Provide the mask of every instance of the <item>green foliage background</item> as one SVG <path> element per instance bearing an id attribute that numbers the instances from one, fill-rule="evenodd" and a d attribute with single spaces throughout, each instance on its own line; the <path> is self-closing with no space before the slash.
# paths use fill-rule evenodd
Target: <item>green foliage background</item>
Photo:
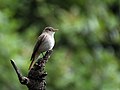
<path id="1" fill-rule="evenodd" d="M 16 75 L 10 63 L 9 59 L 14 59 L 17 65 L 20 69 L 23 75 L 27 75 L 28 69 L 30 62 L 29 60 L 35 43 L 36 39 L 42 31 L 46 26 L 51 26 L 59 29 L 55 36 L 56 40 L 56 44 L 54 48 L 54 51 L 49 61 L 46 66 L 46 71 L 48 72 L 47 81 L 47 90 L 120 90 L 120 1 L 118 0 L 0 0 L 0 90 L 27 90 L 27 87 L 21 85 L 18 80 Z"/>

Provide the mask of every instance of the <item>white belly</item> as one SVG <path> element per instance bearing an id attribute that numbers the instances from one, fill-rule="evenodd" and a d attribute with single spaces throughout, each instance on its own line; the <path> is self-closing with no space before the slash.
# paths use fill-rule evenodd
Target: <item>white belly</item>
<path id="1" fill-rule="evenodd" d="M 55 43 L 54 38 L 54 37 L 49 36 L 51 35 L 47 35 L 47 36 L 44 40 L 42 44 L 40 45 L 39 50 L 42 52 L 47 51 L 53 49 Z"/>

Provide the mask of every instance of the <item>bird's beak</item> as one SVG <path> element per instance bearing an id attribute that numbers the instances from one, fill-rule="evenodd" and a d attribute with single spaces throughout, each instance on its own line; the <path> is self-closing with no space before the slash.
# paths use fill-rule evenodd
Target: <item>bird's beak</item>
<path id="1" fill-rule="evenodd" d="M 58 29 L 53 29 L 54 32 L 58 31 Z"/>

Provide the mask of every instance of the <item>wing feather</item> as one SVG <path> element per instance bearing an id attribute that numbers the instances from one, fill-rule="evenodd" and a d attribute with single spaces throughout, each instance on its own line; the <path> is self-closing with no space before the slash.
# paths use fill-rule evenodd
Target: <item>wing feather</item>
<path id="1" fill-rule="evenodd" d="M 46 35 L 43 34 L 39 36 L 34 48 L 33 51 L 32 55 L 30 60 L 34 60 L 35 59 L 35 55 L 39 49 L 39 48 L 41 44 L 44 40 L 46 36 Z"/>
<path id="2" fill-rule="evenodd" d="M 43 34 L 39 36 L 34 48 L 33 51 L 32 55 L 30 61 L 31 59 L 31 63 L 29 67 L 29 71 L 33 66 L 35 61 L 35 56 L 38 51 L 40 46 L 46 37 L 47 36 Z"/>

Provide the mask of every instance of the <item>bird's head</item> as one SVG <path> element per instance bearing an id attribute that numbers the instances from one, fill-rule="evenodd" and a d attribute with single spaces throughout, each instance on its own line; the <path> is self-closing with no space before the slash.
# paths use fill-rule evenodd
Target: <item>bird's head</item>
<path id="1" fill-rule="evenodd" d="M 45 32 L 52 35 L 53 34 L 57 31 L 59 30 L 57 29 L 55 29 L 51 27 L 46 27 L 43 32 Z"/>

